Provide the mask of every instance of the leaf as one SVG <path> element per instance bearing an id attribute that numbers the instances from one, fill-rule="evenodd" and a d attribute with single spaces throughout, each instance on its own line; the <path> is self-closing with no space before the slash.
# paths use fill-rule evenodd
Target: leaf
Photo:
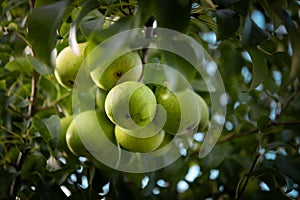
<path id="1" fill-rule="evenodd" d="M 93 0 L 89 0 L 84 3 L 83 8 L 79 14 L 79 15 L 74 21 L 71 26 L 69 33 L 69 43 L 73 51 L 76 55 L 80 55 L 80 51 L 78 46 L 76 34 L 77 28 L 78 25 L 83 18 L 84 17 L 91 11 L 97 8 L 99 4 L 98 3 L 97 1 Z"/>
<path id="2" fill-rule="evenodd" d="M 275 162 L 277 167 L 286 174 L 290 177 L 291 177 L 296 181 L 300 181 L 300 157 L 296 157 L 288 156 L 277 155 Z"/>
<path id="3" fill-rule="evenodd" d="M 28 20 L 28 36 L 34 55 L 49 66 L 54 66 L 54 62 L 55 58 L 54 49 L 56 44 L 57 38 L 56 32 L 58 27 L 61 22 L 62 17 L 65 9 L 67 5 L 67 1 L 61 1 L 56 3 L 44 6 L 41 6 L 35 9 L 29 17 Z"/>
<path id="4" fill-rule="evenodd" d="M 268 14 L 269 15 L 271 19 L 274 24 L 274 29 L 277 29 L 281 23 L 281 20 L 279 16 L 276 11 L 279 8 L 286 7 L 285 3 L 286 4 L 287 4 L 286 0 L 276 0 L 278 1 L 273 1 L 271 5 L 270 5 L 268 1 L 259 1 L 259 2 Z M 285 5 L 282 5 L 283 4 Z"/>
<path id="5" fill-rule="evenodd" d="M 37 118 L 33 118 L 33 123 L 35 127 L 39 132 L 46 143 L 53 149 L 55 148 L 58 143 L 60 134 L 60 119 L 57 115 L 53 115 L 48 118 L 44 119 L 41 120 Z"/>
<path id="6" fill-rule="evenodd" d="M 243 33 L 242 43 L 244 47 L 251 47 L 256 46 L 262 43 L 270 38 L 270 37 L 269 33 L 264 30 L 260 28 L 254 23 L 249 14 L 246 17 L 244 24 L 244 28 Z"/>
<path id="7" fill-rule="evenodd" d="M 222 10 L 216 10 L 217 18 L 217 32 L 218 40 L 223 40 L 229 37 L 233 34 L 235 33 L 235 32 L 238 28 L 240 23 L 239 22 L 239 16 L 235 11 L 231 10 L 220 9 Z"/>
<path id="8" fill-rule="evenodd" d="M 256 48 L 252 48 L 247 50 L 250 55 L 252 62 L 252 70 L 253 78 L 250 86 L 248 90 L 249 91 L 253 90 L 254 89 L 259 85 L 264 82 L 265 79 L 268 74 L 268 68 L 266 60 L 262 52 L 261 52 Z"/>
<path id="9" fill-rule="evenodd" d="M 13 60 L 9 62 L 4 67 L 10 71 L 17 71 L 27 76 L 32 76 L 33 68 L 31 64 L 30 64 L 26 58 L 27 57 L 18 57 Z"/>
<path id="10" fill-rule="evenodd" d="M 267 152 L 271 150 L 277 150 L 278 148 L 287 147 L 293 147 L 289 144 L 281 141 L 274 141 L 276 142 L 268 143 L 266 146 L 266 148 L 265 152 Z"/>
<path id="11" fill-rule="evenodd" d="M 285 193 L 287 193 L 293 190 L 294 186 L 293 187 L 293 182 L 290 177 L 286 175 L 281 171 L 275 168 L 260 168 L 253 171 L 252 176 L 256 177 L 262 180 L 263 181 L 270 187 L 274 186 L 275 188 L 278 184 L 277 185 L 276 183 L 279 183 L 279 185 L 283 187 L 283 186 L 287 188 L 286 189 Z M 276 189 L 274 188 L 269 188 L 272 189 Z M 274 180 L 275 181 L 277 182 L 274 183 Z"/>
<path id="12" fill-rule="evenodd" d="M 232 150 L 232 146 L 224 144 L 220 145 L 218 145 L 213 148 L 213 149 L 207 156 L 203 158 L 203 165 L 208 168 L 210 169 L 218 167 L 224 160 L 224 159 L 228 158 L 231 154 L 233 149 Z"/>
<path id="13" fill-rule="evenodd" d="M 296 27 L 291 17 L 287 12 L 288 11 L 282 11 L 281 14 L 281 18 L 283 19 L 285 26 L 286 27 L 290 37 L 292 50 L 291 67 L 289 77 L 287 81 L 289 82 L 294 80 L 297 76 L 300 77 L 300 59 L 299 54 L 300 56 L 300 39 L 299 37 L 300 31 L 299 27 Z"/>
<path id="14" fill-rule="evenodd" d="M 156 18 L 158 27 L 161 27 L 176 30 L 181 32 L 185 32 L 187 28 L 189 23 L 190 17 L 191 6 L 189 1 L 181 1 L 165 0 L 163 1 L 159 0 L 155 0 L 154 3 L 154 7 L 153 12 Z"/>
<path id="15" fill-rule="evenodd" d="M 52 73 L 52 69 L 44 63 L 32 56 L 26 56 L 27 61 L 28 61 L 39 74 L 43 75 L 47 75 Z"/>
<path id="16" fill-rule="evenodd" d="M 261 116 L 257 121 L 257 127 L 261 130 L 269 123 L 270 119 L 269 117 L 264 115 L 265 116 Z"/>
<path id="17" fill-rule="evenodd" d="M 102 42 L 108 38 L 113 36 L 124 31 L 126 31 L 130 29 L 134 26 L 135 20 L 136 19 L 132 16 L 128 16 L 118 20 L 117 22 L 113 23 L 110 27 L 106 29 L 102 29 L 98 31 L 95 31 L 93 35 L 92 34 L 92 38 L 96 43 L 100 43 Z M 125 40 L 126 41 L 122 41 L 122 44 L 125 44 L 129 42 Z M 117 44 L 121 46 L 123 45 L 119 44 Z M 128 37 L 129 39 L 129 36 Z"/>
<path id="18" fill-rule="evenodd" d="M 30 180 L 34 174 L 41 173 L 43 173 L 45 169 L 46 165 L 46 159 L 40 152 L 35 154 L 30 154 L 26 156 L 22 165 L 21 172 L 21 176 L 23 179 L 27 179 Z"/>
<path id="19" fill-rule="evenodd" d="M 80 25 L 80 28 L 83 34 L 87 37 L 89 36 L 96 31 L 98 31 L 102 29 L 102 26 L 104 22 L 105 18 L 103 15 L 101 18 L 98 18 L 84 22 L 83 21 Z"/>
<path id="20" fill-rule="evenodd" d="M 277 66 L 279 68 L 289 68 L 289 67 L 291 64 L 291 58 L 288 54 L 287 52 L 276 52 L 272 55 L 274 60 L 274 62 Z"/>

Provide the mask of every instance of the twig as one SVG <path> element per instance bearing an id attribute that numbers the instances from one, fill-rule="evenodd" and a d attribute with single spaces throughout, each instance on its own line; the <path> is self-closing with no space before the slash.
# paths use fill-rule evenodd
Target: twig
<path id="1" fill-rule="evenodd" d="M 23 115 L 25 114 L 17 110 L 11 106 L 6 107 L 8 108 L 8 110 L 14 113 L 23 118 L 24 118 L 28 117 L 25 115 Z"/>
<path id="2" fill-rule="evenodd" d="M 19 185 L 20 181 L 20 176 L 17 176 L 12 182 L 10 186 L 11 186 L 10 189 L 10 196 L 15 199 L 16 199 Z M 16 165 L 15 164 L 16 171 L 20 171 L 21 169 L 26 156 L 27 156 L 28 152 L 29 154 L 30 149 L 26 149 L 24 152 L 20 152 L 18 157 Z"/>
<path id="3" fill-rule="evenodd" d="M 131 8 L 129 0 L 126 0 L 127 4 L 128 3 L 127 7 L 129 11 L 129 14 L 133 14 L 133 12 Z"/>
<path id="4" fill-rule="evenodd" d="M 245 136 L 252 135 L 259 132 L 261 130 L 257 128 L 254 129 L 239 133 L 240 134 L 234 133 L 226 135 L 219 140 L 218 143 L 219 144 L 221 144 L 233 139 L 239 138 Z M 300 125 L 300 121 L 287 121 L 285 122 L 271 122 L 267 124 L 264 128 L 268 128 L 282 126 L 291 126 Z"/>
<path id="5" fill-rule="evenodd" d="M 281 112 L 277 115 L 276 116 L 276 120 L 277 120 L 281 117 L 284 112 L 286 112 L 286 111 L 289 107 L 291 103 L 300 93 L 300 87 L 298 87 L 294 93 L 290 96 L 282 107 Z"/>
<path id="6" fill-rule="evenodd" d="M 33 73 L 32 79 L 32 83 L 30 99 L 30 103 L 28 107 L 28 112 L 26 118 L 27 119 L 28 119 L 34 115 L 37 111 L 37 84 L 39 76 L 39 75 L 35 70 Z"/>
<path id="7" fill-rule="evenodd" d="M 48 105 L 43 107 L 39 109 L 38 107 L 37 110 L 38 111 L 42 110 L 56 106 L 58 105 L 56 104 L 58 104 L 62 101 L 64 100 L 72 94 L 70 93 L 66 93 L 59 98 L 54 101 Z"/>
<path id="8" fill-rule="evenodd" d="M 251 166 L 247 175 L 246 181 L 244 183 L 240 191 L 241 192 L 237 191 L 237 198 L 235 199 L 240 200 L 242 196 L 242 195 L 245 190 L 248 183 L 250 179 L 251 175 L 253 172 L 257 162 L 259 160 L 260 156 L 260 154 L 257 154 Z"/>
<path id="9" fill-rule="evenodd" d="M 14 132 L 2 125 L 0 125 L 0 129 L 1 129 L 9 133 L 15 137 L 18 138 L 22 139 L 22 137 L 18 134 Z"/>
<path id="10" fill-rule="evenodd" d="M 150 18 L 146 23 L 144 27 L 145 34 L 145 38 L 148 39 L 149 39 L 153 38 L 154 34 L 154 30 L 153 25 L 154 19 L 152 18 Z M 146 64 L 147 62 L 148 56 L 148 52 L 150 44 L 150 42 L 145 45 L 145 46 L 142 50 L 143 54 L 143 58 L 142 60 L 143 64 Z"/>

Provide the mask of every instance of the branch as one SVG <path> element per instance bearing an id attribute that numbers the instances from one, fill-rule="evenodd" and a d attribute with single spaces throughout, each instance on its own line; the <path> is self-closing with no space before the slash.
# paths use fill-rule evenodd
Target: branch
<path id="1" fill-rule="evenodd" d="M 12 112 L 13 113 L 14 113 L 19 116 L 25 119 L 25 118 L 28 116 L 24 115 L 25 114 L 17 110 L 13 107 L 11 106 L 6 107 L 8 108 L 8 110 Z"/>
<path id="2" fill-rule="evenodd" d="M 242 196 L 242 194 L 243 194 L 250 179 L 251 175 L 253 172 L 257 162 L 258 162 L 259 158 L 260 158 L 260 154 L 257 154 L 251 166 L 247 175 L 246 181 L 244 183 L 240 191 L 241 192 L 237 191 L 237 198 L 235 199 L 240 200 Z"/>
<path id="3" fill-rule="evenodd" d="M 277 115 L 276 116 L 276 120 L 277 120 L 281 117 L 284 112 L 286 112 L 286 111 L 289 107 L 291 103 L 300 93 L 300 87 L 298 87 L 294 93 L 290 96 L 282 107 L 282 108 L 281 112 Z"/>
<path id="4" fill-rule="evenodd" d="M 15 199 L 17 199 L 18 188 L 20 184 L 20 175 L 19 175 L 14 178 L 12 182 L 10 186 L 11 186 L 10 189 L 10 196 Z M 15 168 L 18 173 L 21 169 L 26 156 L 27 156 L 28 152 L 29 154 L 30 149 L 26 149 L 24 152 L 20 152 L 19 154 Z"/>
<path id="5" fill-rule="evenodd" d="M 31 117 L 36 113 L 38 109 L 37 108 L 37 84 L 39 77 L 39 75 L 35 70 L 32 77 L 32 83 L 30 99 L 30 103 L 28 108 L 28 112 L 26 118 L 27 119 Z"/>
<path id="6" fill-rule="evenodd" d="M 219 140 L 218 143 L 219 144 L 221 144 L 233 139 L 236 139 L 241 137 L 246 136 L 252 135 L 261 131 L 260 129 L 256 128 L 254 129 L 239 133 L 233 133 L 226 135 Z M 267 128 L 283 126 L 291 126 L 300 125 L 300 121 L 287 121 L 283 122 L 271 122 L 267 124 L 264 128 L 264 129 Z"/>
<path id="7" fill-rule="evenodd" d="M 153 38 L 154 34 L 154 30 L 153 25 L 154 19 L 151 17 L 146 23 L 144 27 L 145 34 L 145 38 L 148 39 L 149 39 Z M 145 46 L 142 50 L 143 54 L 143 58 L 142 60 L 143 64 L 146 64 L 147 62 L 148 56 L 148 52 L 150 44 L 150 41 L 149 43 L 145 45 Z"/>
<path id="8" fill-rule="evenodd" d="M 66 93 L 59 98 L 52 102 L 48 105 L 43 107 L 44 108 L 37 109 L 37 111 L 39 111 L 47 109 L 53 107 L 58 105 L 56 104 L 58 104 L 67 98 L 72 94 L 70 93 Z"/>

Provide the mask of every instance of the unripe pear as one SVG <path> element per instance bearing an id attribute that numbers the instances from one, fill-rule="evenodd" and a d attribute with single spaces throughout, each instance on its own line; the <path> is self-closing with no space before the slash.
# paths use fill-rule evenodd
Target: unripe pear
<path id="1" fill-rule="evenodd" d="M 198 105 L 198 101 L 196 93 L 189 89 L 181 90 L 183 91 L 173 92 L 167 88 L 163 86 L 157 86 L 155 93 L 157 99 L 157 103 L 163 106 L 167 114 L 167 118 L 164 126 L 164 130 L 168 133 L 172 135 L 185 133 L 193 131 L 198 125 L 200 120 L 201 112 Z"/>
<path id="2" fill-rule="evenodd" d="M 104 112 L 105 110 L 105 100 L 108 92 L 103 90 L 99 88 L 97 88 L 96 93 L 96 105 L 99 110 Z"/>
<path id="3" fill-rule="evenodd" d="M 154 118 L 156 113 L 156 99 L 154 93 L 145 85 L 139 82 L 133 81 L 128 81 L 119 84 L 112 88 L 107 95 L 105 102 L 105 111 L 110 120 L 120 127 L 127 129 L 133 129 L 138 126 L 145 126 L 149 124 Z"/>
<path id="4" fill-rule="evenodd" d="M 140 78 L 142 74 L 142 62 L 140 56 L 135 52 L 130 52 L 125 54 L 124 54 L 119 57 L 109 64 L 109 65 L 105 70 L 105 66 L 100 65 L 94 69 L 91 70 L 91 76 L 96 85 L 102 89 L 108 91 L 114 87 L 118 82 L 121 78 L 122 82 L 127 81 L 138 81 Z M 88 60 L 91 60 L 95 58 L 89 59 L 88 57 Z"/>
<path id="5" fill-rule="evenodd" d="M 60 125 L 61 129 L 60 132 L 60 136 L 59 141 L 56 147 L 58 150 L 62 150 L 68 152 L 69 150 L 67 146 L 66 139 L 66 134 L 67 130 L 73 119 L 73 116 L 66 116 L 68 117 L 64 117 L 60 119 Z"/>
<path id="6" fill-rule="evenodd" d="M 81 55 L 75 55 L 73 51 L 70 46 L 64 48 L 58 55 L 56 60 L 56 64 L 54 72 L 56 78 L 59 83 L 59 84 L 68 89 L 72 89 L 78 72 L 81 65 L 84 59 L 84 51 L 87 44 L 88 43 L 80 43 L 79 45 L 78 43 L 80 54 Z"/>
<path id="7" fill-rule="evenodd" d="M 148 135 L 153 135 L 149 137 L 140 137 L 142 131 L 138 130 L 132 130 L 124 129 L 118 126 L 115 126 L 115 133 L 116 141 L 124 148 L 130 151 L 144 153 L 153 151 L 159 147 L 162 143 L 164 138 L 165 133 L 162 129 L 158 132 L 153 132 L 154 129 L 145 129 L 143 130 L 143 134 Z"/>
<path id="8" fill-rule="evenodd" d="M 208 125 L 209 121 L 209 111 L 207 103 L 205 102 L 203 98 L 199 95 L 197 95 L 198 97 L 200 110 L 201 110 L 201 117 L 198 127 L 198 131 L 202 131 L 206 129 Z"/>
<path id="9" fill-rule="evenodd" d="M 90 155 L 88 150 L 93 151 L 97 151 L 104 145 L 105 141 L 100 131 L 100 126 L 103 131 L 105 135 L 111 142 L 115 142 L 113 131 L 114 133 L 114 126 L 109 120 L 106 116 L 104 112 L 98 112 L 91 110 L 77 114 L 74 118 L 67 131 L 66 136 L 66 141 L 69 148 L 72 153 L 77 156 L 85 156 L 89 157 Z M 88 148 L 84 145 L 89 145 Z M 83 138 L 85 142 L 82 141 Z"/>

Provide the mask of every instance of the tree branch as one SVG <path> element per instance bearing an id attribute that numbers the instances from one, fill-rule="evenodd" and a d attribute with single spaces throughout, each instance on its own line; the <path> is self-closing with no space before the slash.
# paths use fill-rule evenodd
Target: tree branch
<path id="1" fill-rule="evenodd" d="M 39 78 L 39 74 L 35 71 L 33 73 L 32 79 L 32 83 L 30 99 L 30 103 L 28 107 L 28 112 L 26 116 L 26 119 L 28 119 L 34 115 L 37 111 L 38 110 L 37 107 L 37 83 Z"/>
<path id="2" fill-rule="evenodd" d="M 237 195 L 236 199 L 239 200 L 241 199 L 242 195 L 243 194 L 250 179 L 251 175 L 253 172 L 255 168 L 256 164 L 258 161 L 260 157 L 260 154 L 257 154 L 253 162 L 252 163 L 252 164 L 247 175 L 246 180 L 243 185 L 240 191 L 241 192 L 237 191 Z"/>
<path id="3" fill-rule="evenodd" d="M 144 27 L 145 34 L 145 38 L 148 39 L 149 39 L 153 38 L 154 34 L 154 30 L 153 25 L 154 19 L 151 17 L 147 22 Z M 146 64 L 147 62 L 148 56 L 148 52 L 150 43 L 146 44 L 145 46 L 142 50 L 143 54 L 143 58 L 142 60 L 143 64 Z"/>
<path id="4" fill-rule="evenodd" d="M 246 136 L 252 135 L 259 132 L 261 130 L 257 128 L 250 130 L 239 133 L 233 133 L 226 135 L 219 140 L 218 143 L 219 144 L 221 144 L 233 139 L 236 139 L 241 137 Z M 300 127 L 300 121 L 287 121 L 283 122 L 271 122 L 267 124 L 264 128 L 278 127 L 281 126 L 292 126 L 299 125 Z"/>
<path id="5" fill-rule="evenodd" d="M 13 199 L 17 199 L 18 188 L 20 183 L 20 176 L 16 176 L 12 182 L 10 186 L 11 186 L 10 189 L 10 195 Z M 28 152 L 29 154 L 30 149 L 26 149 L 24 152 L 20 152 L 18 157 L 17 162 L 15 166 L 16 171 L 19 172 L 21 169 L 26 156 L 27 156 Z"/>
<path id="6" fill-rule="evenodd" d="M 50 104 L 39 109 L 38 107 L 37 110 L 38 111 L 39 111 L 47 109 L 53 107 L 58 105 L 56 104 L 58 104 L 70 96 L 71 96 L 71 93 L 65 93 L 65 94 L 61 96 L 61 97 L 50 103 Z"/>
<path id="7" fill-rule="evenodd" d="M 277 115 L 276 116 L 276 120 L 277 120 L 281 117 L 284 112 L 286 112 L 286 111 L 289 107 L 291 103 L 300 93 L 300 87 L 298 87 L 294 93 L 290 96 L 282 107 L 281 112 Z"/>

